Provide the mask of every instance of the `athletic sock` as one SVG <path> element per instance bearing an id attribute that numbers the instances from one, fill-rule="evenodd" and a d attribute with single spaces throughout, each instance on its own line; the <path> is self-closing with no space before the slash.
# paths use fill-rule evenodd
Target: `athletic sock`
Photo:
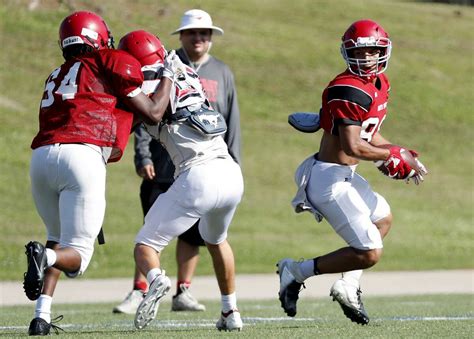
<path id="1" fill-rule="evenodd" d="M 141 280 L 134 280 L 134 284 L 133 289 L 135 290 L 139 290 L 143 292 L 144 294 L 147 290 L 148 286 L 147 281 Z"/>
<path id="2" fill-rule="evenodd" d="M 51 267 L 55 264 L 57 259 L 57 255 L 55 251 L 49 248 L 46 248 L 46 249 L 47 267 Z"/>
<path id="3" fill-rule="evenodd" d="M 317 267 L 317 261 L 319 257 L 313 259 L 305 260 L 298 264 L 302 275 L 304 279 L 305 280 L 310 277 L 315 275 L 319 275 L 320 273 L 318 268 Z"/>
<path id="4" fill-rule="evenodd" d="M 222 312 L 224 313 L 228 313 L 229 311 L 237 309 L 236 293 L 234 291 L 234 293 L 227 295 L 221 295 Z"/>
<path id="5" fill-rule="evenodd" d="M 305 280 L 310 277 L 314 275 L 313 270 L 314 272 L 314 263 L 312 259 L 308 260 L 305 260 L 299 263 L 299 266 L 301 274 L 304 279 Z"/>
<path id="6" fill-rule="evenodd" d="M 152 268 L 147 274 L 147 280 L 150 285 L 154 279 L 159 275 L 163 273 L 162 272 L 160 268 Z"/>
<path id="7" fill-rule="evenodd" d="M 181 285 L 183 285 L 187 288 L 189 288 L 191 284 L 191 282 L 189 281 L 185 281 L 179 280 L 177 281 L 176 292 L 176 296 L 182 294 Z"/>
<path id="8" fill-rule="evenodd" d="M 318 263 L 319 259 L 319 257 L 317 257 L 313 259 L 314 267 L 313 266 L 313 271 L 314 275 L 318 275 L 322 274 L 319 269 Z"/>
<path id="9" fill-rule="evenodd" d="M 51 311 L 52 297 L 44 294 L 41 294 L 36 303 L 35 314 L 35 318 L 40 318 L 44 319 L 47 323 L 51 323 Z"/>

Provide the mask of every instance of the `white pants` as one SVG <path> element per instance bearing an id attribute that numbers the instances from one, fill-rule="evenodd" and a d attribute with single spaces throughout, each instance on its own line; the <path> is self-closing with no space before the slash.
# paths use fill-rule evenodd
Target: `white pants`
<path id="1" fill-rule="evenodd" d="M 227 238 L 227 231 L 243 193 L 243 180 L 240 166 L 230 158 L 225 159 L 215 159 L 199 165 L 194 166 L 179 175 L 177 179 L 167 191 L 159 196 L 145 217 L 145 222 L 142 228 L 136 236 L 135 243 L 148 245 L 160 253 L 168 245 L 170 241 L 187 230 L 199 219 L 199 232 L 205 241 L 212 244 L 219 244 Z"/>
<path id="2" fill-rule="evenodd" d="M 345 166 L 326 162 L 316 161 L 312 169 L 311 176 L 306 189 L 308 199 L 324 216 L 334 229 L 346 242 L 350 246 L 358 249 L 367 250 L 383 247 L 381 235 L 374 223 L 390 214 L 390 207 L 384 198 L 372 190 L 367 181 L 355 172 L 355 166 Z"/>
<path id="3" fill-rule="evenodd" d="M 99 232 L 103 222 L 106 204 L 105 198 L 106 167 L 99 147 L 82 144 L 54 144 L 41 147 L 33 150 L 30 168 L 30 173 L 33 197 L 37 210 L 47 228 L 47 240 L 59 243 L 60 247 L 69 247 L 74 249 L 81 255 L 81 267 L 77 274 L 67 274 L 71 276 L 83 273 L 88 266 L 94 251 L 94 242 Z"/>

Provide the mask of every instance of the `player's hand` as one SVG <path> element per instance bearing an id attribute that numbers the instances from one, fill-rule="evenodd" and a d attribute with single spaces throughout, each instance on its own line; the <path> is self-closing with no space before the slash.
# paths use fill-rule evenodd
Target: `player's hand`
<path id="1" fill-rule="evenodd" d="M 404 149 L 397 145 L 393 145 L 389 150 L 390 154 L 386 160 L 384 161 L 384 165 L 388 171 L 387 175 L 392 178 L 401 179 L 406 179 L 411 176 L 412 168 L 406 163 L 401 154 Z"/>
<path id="2" fill-rule="evenodd" d="M 146 180 L 153 180 L 156 174 L 155 173 L 154 167 L 152 164 L 148 164 L 138 170 L 137 172 L 139 176 Z"/>
<path id="3" fill-rule="evenodd" d="M 175 74 L 174 65 L 174 59 L 177 58 L 175 50 L 171 50 L 166 56 L 164 62 L 162 77 L 166 77 L 172 81 L 174 81 Z"/>
<path id="4" fill-rule="evenodd" d="M 167 56 L 164 61 L 164 71 L 163 76 L 166 76 L 167 73 L 173 74 L 173 76 L 172 80 L 178 79 L 179 80 L 184 80 L 185 78 L 186 67 L 174 50 L 172 50 Z"/>
<path id="5" fill-rule="evenodd" d="M 409 151 L 414 158 L 420 170 L 419 172 L 412 177 L 406 179 L 407 184 L 411 178 L 415 184 L 418 185 L 424 181 L 424 176 L 429 173 L 428 172 L 427 168 L 422 164 L 418 157 L 419 157 L 419 153 L 417 151 L 413 150 L 409 150 Z"/>

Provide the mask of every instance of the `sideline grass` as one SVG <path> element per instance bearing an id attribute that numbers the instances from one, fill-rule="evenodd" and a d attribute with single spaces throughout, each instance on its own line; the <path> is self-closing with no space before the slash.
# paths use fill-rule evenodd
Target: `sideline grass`
<path id="1" fill-rule="evenodd" d="M 244 323 L 244 331 L 230 334 L 242 338 L 313 338 L 317 337 L 342 338 L 472 338 L 474 324 L 473 295 L 427 295 L 406 297 L 370 297 L 363 299 L 372 321 L 368 326 L 362 326 L 351 323 L 342 313 L 338 305 L 329 298 L 317 299 L 303 299 L 299 301 L 297 318 L 286 317 L 281 309 L 277 300 L 265 301 L 239 301 Z M 164 302 L 160 307 L 157 318 L 144 330 L 136 331 L 133 326 L 133 315 L 112 315 L 112 304 L 53 305 L 53 317 L 63 313 L 64 318 L 59 325 L 67 332 L 61 333 L 61 338 L 77 337 L 84 338 L 114 338 L 127 337 L 146 338 L 160 336 L 171 338 L 213 338 L 226 335 L 215 330 L 215 322 L 219 313 L 219 302 L 206 302 L 207 311 L 195 313 L 191 312 L 170 312 L 170 302 Z M 0 316 L 0 336 L 16 337 L 26 335 L 28 325 L 33 311 L 33 307 L 4 307 Z"/>

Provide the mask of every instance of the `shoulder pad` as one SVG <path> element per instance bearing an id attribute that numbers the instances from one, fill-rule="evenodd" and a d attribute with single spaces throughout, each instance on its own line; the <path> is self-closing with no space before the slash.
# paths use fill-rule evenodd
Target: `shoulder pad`
<path id="1" fill-rule="evenodd" d="M 347 85 L 335 85 L 328 88 L 328 99 L 327 97 L 328 102 L 335 100 L 341 100 L 351 102 L 360 106 L 365 110 L 368 111 L 372 102 L 372 97 L 366 92 L 359 88 L 353 86 Z"/>
<path id="2" fill-rule="evenodd" d="M 312 133 L 318 131 L 320 128 L 320 116 L 318 113 L 308 112 L 296 112 L 288 115 L 288 123 L 293 127 L 299 131 L 307 133 Z"/>

